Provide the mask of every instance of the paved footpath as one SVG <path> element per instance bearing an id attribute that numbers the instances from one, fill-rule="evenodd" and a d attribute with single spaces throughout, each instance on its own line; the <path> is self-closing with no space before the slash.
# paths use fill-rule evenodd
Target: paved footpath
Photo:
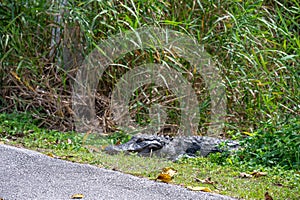
<path id="1" fill-rule="evenodd" d="M 233 199 L 229 197 L 213 194 L 201 192 L 194 192 L 175 185 L 167 184 L 136 177 L 118 172 L 104 169 L 85 164 L 79 164 L 49 157 L 37 152 L 33 151 L 0 144 L 0 199 L 9 200 L 64 200 L 70 199 L 73 194 L 81 193 L 84 194 L 84 200 L 139 200 L 162 200 L 166 199 L 175 200 L 218 200 Z"/>

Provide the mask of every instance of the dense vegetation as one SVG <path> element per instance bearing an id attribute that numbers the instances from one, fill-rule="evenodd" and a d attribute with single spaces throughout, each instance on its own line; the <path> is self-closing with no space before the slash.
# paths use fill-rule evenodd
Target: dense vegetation
<path id="1" fill-rule="evenodd" d="M 78 67 L 83 58 L 102 40 L 124 31 L 152 25 L 174 29 L 195 37 L 212 57 L 221 74 L 226 87 L 227 103 L 227 112 L 224 136 L 238 139 L 247 138 L 244 143 L 245 148 L 232 158 L 221 155 L 216 160 L 220 163 L 236 162 L 240 164 L 245 162 L 249 165 L 282 166 L 287 169 L 299 169 L 300 159 L 299 151 L 300 141 L 299 135 L 300 129 L 299 121 L 300 99 L 299 79 L 300 73 L 300 6 L 298 0 L 252 1 L 233 1 L 229 0 L 219 1 L 208 0 L 200 1 L 189 0 L 185 1 L 126 0 L 120 1 L 68 1 L 66 5 L 44 0 L 40 1 L 28 1 L 15 0 L 0 2 L 0 38 L 0 112 L 26 111 L 32 113 L 33 119 L 39 122 L 38 126 L 64 131 L 73 129 L 71 101 L 71 86 Z M 109 98 L 113 87 L 119 77 L 131 68 L 146 62 L 159 62 L 158 57 L 165 59 L 165 63 L 183 73 L 187 73 L 192 70 L 187 62 L 163 51 L 150 50 L 145 52 L 137 51 L 116 60 L 117 67 L 111 66 L 100 81 L 97 93 L 97 114 L 101 121 L 109 118 Z M 199 133 L 204 133 L 209 122 L 209 96 L 203 85 L 202 77 L 194 75 L 193 85 L 198 93 L 201 112 L 201 116 Z M 133 94 L 132 102 L 133 107 L 132 111 L 140 123 L 145 123 L 144 114 L 149 106 L 141 95 L 150 91 L 145 87 Z M 159 94 L 170 95 L 168 104 L 173 108 L 168 114 L 170 124 L 176 124 L 180 114 L 176 108 L 178 103 L 171 93 L 162 90 Z M 71 60 L 71 64 L 66 63 L 63 50 L 68 45 Z M 61 32 L 53 38 L 53 31 L 59 27 Z M 63 12 L 61 20 L 65 23 L 58 23 L 57 16 Z M 104 127 L 109 131 L 113 131 L 113 127 Z"/>
<path id="2" fill-rule="evenodd" d="M 167 161 L 161 158 L 147 158 L 134 155 L 110 155 L 98 150 L 109 144 L 115 144 L 118 142 L 124 142 L 128 140 L 128 135 L 116 133 L 103 138 L 98 144 L 98 148 L 89 148 L 85 145 L 83 136 L 74 132 L 61 132 L 38 127 L 40 121 L 35 119 L 29 114 L 24 114 L 16 113 L 8 114 L 2 113 L 0 116 L 0 144 L 4 143 L 33 149 L 55 158 L 69 160 L 73 162 L 88 163 L 103 168 L 116 170 L 154 180 L 164 167 L 172 167 L 178 170 L 178 174 L 173 178 L 172 183 L 186 187 L 201 186 L 210 188 L 214 192 L 234 197 L 246 199 L 263 199 L 265 192 L 268 191 L 274 199 L 299 199 L 300 177 L 299 171 L 295 170 L 286 170 L 291 165 L 281 166 L 272 164 L 270 168 L 267 164 L 272 162 L 272 157 L 269 161 L 267 155 L 265 160 L 262 153 L 264 149 L 250 149 L 257 155 L 254 160 L 247 162 L 238 159 L 240 157 L 224 157 L 217 154 L 213 154 L 208 158 L 183 158 L 176 162 Z M 262 176 L 244 178 L 240 174 L 248 174 L 247 177 L 256 172 L 266 174 Z M 209 177 L 215 184 L 212 185 L 198 182 Z M 259 140 L 253 140 L 254 144 L 253 147 L 261 141 Z M 276 147 L 282 142 L 282 137 L 280 137 Z M 284 146 L 286 152 L 289 152 L 289 146 Z M 287 156 L 284 161 L 292 160 Z M 290 149 L 298 147 L 292 145 Z M 276 153 L 276 148 L 274 148 L 274 152 Z M 247 154 L 242 155 L 247 157 Z"/>

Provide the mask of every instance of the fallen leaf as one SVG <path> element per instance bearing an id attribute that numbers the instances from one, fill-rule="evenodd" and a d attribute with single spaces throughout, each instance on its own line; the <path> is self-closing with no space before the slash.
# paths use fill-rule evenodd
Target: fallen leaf
<path id="1" fill-rule="evenodd" d="M 115 144 L 116 145 L 120 145 L 121 144 L 121 140 L 117 140 Z"/>
<path id="2" fill-rule="evenodd" d="M 208 192 L 212 192 L 212 190 L 210 188 L 206 187 L 201 187 L 199 186 L 195 187 L 187 186 L 187 188 L 193 191 L 199 191 Z"/>
<path id="3" fill-rule="evenodd" d="M 172 182 L 171 181 L 173 177 L 177 172 L 178 171 L 171 167 L 166 167 L 162 169 L 162 171 L 155 180 L 159 180 L 166 183 Z"/>
<path id="4" fill-rule="evenodd" d="M 55 157 L 53 153 L 49 152 L 46 154 L 46 155 L 53 158 Z"/>
<path id="5" fill-rule="evenodd" d="M 203 180 L 196 178 L 194 179 L 198 182 L 200 182 L 204 184 L 212 184 L 212 185 L 216 183 L 217 182 L 211 181 L 211 177 L 207 177 L 207 178 Z"/>
<path id="6" fill-rule="evenodd" d="M 273 199 L 268 193 L 267 191 L 265 194 L 265 200 L 273 200 Z"/>
<path id="7" fill-rule="evenodd" d="M 250 174 L 248 174 L 244 172 L 242 172 L 242 174 L 241 172 L 239 176 L 242 178 L 252 178 L 252 175 Z"/>
<path id="8" fill-rule="evenodd" d="M 177 170 L 173 169 L 175 168 L 170 167 L 166 167 L 164 168 L 163 168 L 162 172 L 163 174 L 167 174 L 171 176 L 172 178 L 176 173 L 177 175 Z"/>
<path id="9" fill-rule="evenodd" d="M 72 144 L 72 140 L 68 138 L 67 141 L 68 144 Z"/>
<path id="10" fill-rule="evenodd" d="M 52 158 L 59 159 L 60 159 L 62 158 L 56 155 L 51 152 L 47 152 L 49 153 L 46 153 L 46 155 Z"/>
<path id="11" fill-rule="evenodd" d="M 171 176 L 168 174 L 161 173 L 161 175 L 160 173 L 156 179 L 157 180 L 162 181 L 160 182 L 168 183 L 172 181 L 172 176 Z"/>
<path id="12" fill-rule="evenodd" d="M 254 172 L 250 173 L 252 176 L 257 177 L 266 176 L 267 174 L 267 172 L 262 172 L 252 171 Z"/>
<path id="13" fill-rule="evenodd" d="M 71 199 L 80 199 L 84 198 L 84 195 L 82 194 L 75 194 L 71 196 Z"/>

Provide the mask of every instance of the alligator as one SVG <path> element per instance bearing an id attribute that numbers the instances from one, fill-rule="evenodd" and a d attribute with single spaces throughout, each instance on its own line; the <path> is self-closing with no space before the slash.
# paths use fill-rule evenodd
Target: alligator
<path id="1" fill-rule="evenodd" d="M 235 150 L 239 148 L 239 142 L 231 140 L 218 139 L 213 137 L 203 136 L 190 136 L 180 137 L 162 136 L 142 134 L 135 135 L 126 143 L 118 145 L 111 145 L 105 148 L 104 151 L 110 154 L 114 154 L 122 152 L 126 153 L 130 153 L 132 152 L 142 156 L 156 156 L 166 158 L 170 160 L 175 161 L 181 157 L 185 156 L 188 157 L 195 157 L 200 156 L 205 157 L 211 153 L 222 152 L 227 151 L 231 151 Z"/>

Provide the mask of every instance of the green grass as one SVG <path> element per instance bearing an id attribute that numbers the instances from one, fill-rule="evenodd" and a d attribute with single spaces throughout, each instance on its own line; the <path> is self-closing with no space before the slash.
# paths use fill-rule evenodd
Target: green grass
<path id="1" fill-rule="evenodd" d="M 39 1 L 3 0 L 0 5 L 0 112 L 30 111 L 32 116 L 15 114 L 10 115 L 0 114 L 0 132 L 1 140 L 6 143 L 53 153 L 63 158 L 97 165 L 151 178 L 155 177 L 162 167 L 170 165 L 180 171 L 174 179 L 174 184 L 197 185 L 193 180 L 195 176 L 201 179 L 210 176 L 219 182 L 217 186 L 219 193 L 247 199 L 263 199 L 263 193 L 268 189 L 275 199 L 299 199 L 299 156 L 300 48 L 300 5 L 298 0 L 244 0 L 225 0 L 221 1 L 209 0 L 198 1 L 193 0 L 179 1 L 175 0 L 161 1 L 152 0 L 90 1 L 69 1 L 65 8 L 71 11 L 65 13 L 62 20 L 79 30 L 82 36 L 78 38 L 70 36 L 61 39 L 71 42 L 71 50 L 78 49 L 74 42 L 82 44 L 81 55 L 86 56 L 101 41 L 121 32 L 152 25 L 179 31 L 197 39 L 211 56 L 222 77 L 223 83 L 226 87 L 227 111 L 224 136 L 229 138 L 245 140 L 244 149 L 234 155 L 214 155 L 209 158 L 184 160 L 178 163 L 172 163 L 154 158 L 140 158 L 136 156 L 110 155 L 93 152 L 85 146 L 88 142 L 80 135 L 70 130 L 74 129 L 71 96 L 72 86 L 79 63 L 68 69 L 62 64 L 62 46 L 57 44 L 50 48 L 53 28 L 61 26 L 53 20 L 62 9 L 59 5 L 45 0 Z M 193 69 L 187 61 L 175 55 L 171 49 L 147 49 L 129 53 L 115 60 L 115 65 L 109 67 L 99 81 L 96 104 L 96 112 L 101 122 L 110 119 L 109 104 L 110 95 L 119 78 L 130 69 L 145 63 L 163 63 L 167 67 L 181 72 L 191 83 L 198 96 L 200 113 L 199 134 L 205 133 L 210 122 L 210 98 L 201 75 L 193 73 Z M 167 89 L 146 85 L 133 92 L 129 105 L 132 118 L 142 125 L 149 123 L 149 109 L 155 102 L 169 107 L 167 123 L 176 129 L 180 118 L 179 98 Z M 120 132 L 105 138 L 97 138 L 97 143 L 101 146 L 126 141 L 131 137 Z M 267 171 L 269 176 L 249 179 L 241 179 L 236 176 L 240 172 L 250 172 L 254 170 Z M 107 121 L 103 127 L 108 132 L 112 131 L 109 126 L 114 124 Z M 65 133 L 56 130 L 71 131 Z M 284 186 L 275 186 L 278 182 Z"/>
<path id="2" fill-rule="evenodd" d="M 263 199 L 266 191 L 275 199 L 298 199 L 300 195 L 300 177 L 299 170 L 288 170 L 280 166 L 267 166 L 262 163 L 235 163 L 229 162 L 228 160 L 218 163 L 216 159 L 223 159 L 212 155 L 207 158 L 197 158 L 189 159 L 183 158 L 177 162 L 173 162 L 154 157 L 148 158 L 138 156 L 133 154 L 129 155 L 120 154 L 116 155 L 109 155 L 100 150 L 107 145 L 116 143 L 118 141 L 122 143 L 128 141 L 129 137 L 124 134 L 118 134 L 107 137 L 98 140 L 97 146 L 92 147 L 83 144 L 83 135 L 73 132 L 66 133 L 38 128 L 39 121 L 33 120 L 31 115 L 27 114 L 0 114 L 0 115 L 0 142 L 7 144 L 23 147 L 39 151 L 49 156 L 67 160 L 74 162 L 91 164 L 103 168 L 110 169 L 119 171 L 141 177 L 144 177 L 152 180 L 155 179 L 164 167 L 173 167 L 178 171 L 171 183 L 179 185 L 183 187 L 194 186 L 200 186 L 209 187 L 213 192 L 239 198 L 248 199 Z M 267 176 L 255 178 L 242 178 L 238 175 L 242 172 L 250 173 L 256 170 L 262 172 L 267 172 Z M 205 179 L 210 177 L 212 181 L 218 182 L 213 186 L 197 182 L 197 179 Z"/>

